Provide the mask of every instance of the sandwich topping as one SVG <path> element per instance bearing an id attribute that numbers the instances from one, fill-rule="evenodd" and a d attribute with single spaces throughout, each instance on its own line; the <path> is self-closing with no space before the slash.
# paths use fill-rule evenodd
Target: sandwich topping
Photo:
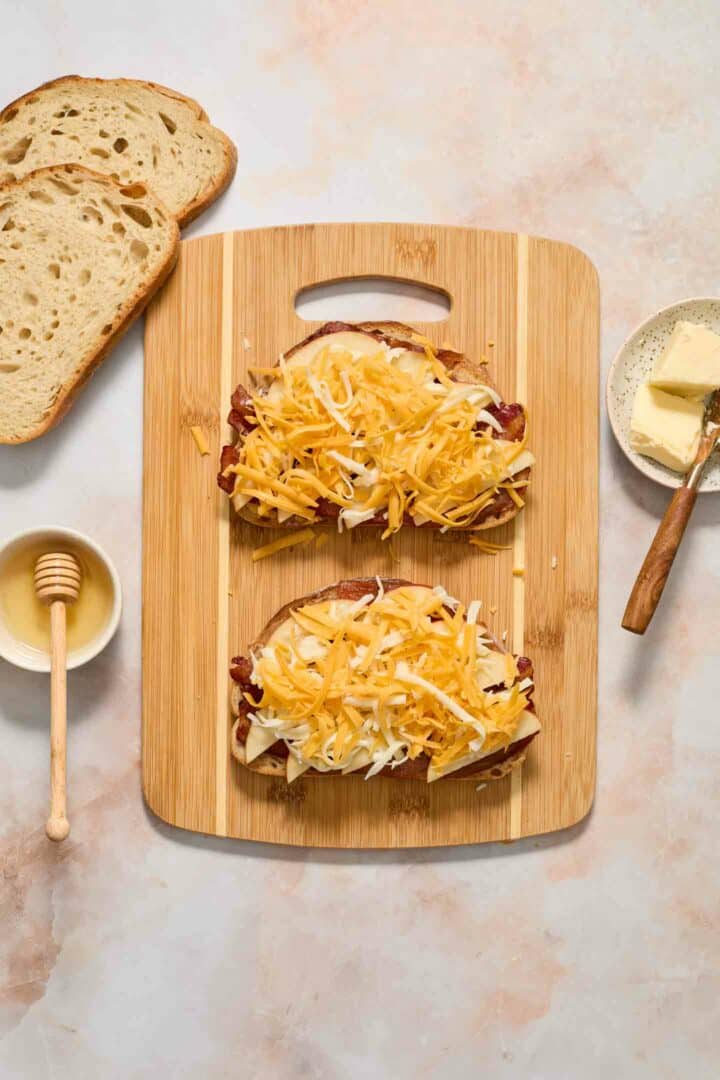
<path id="1" fill-rule="evenodd" d="M 311 523 L 321 518 L 336 517 L 339 531 L 365 523 L 384 524 L 383 540 L 397 531 L 406 520 L 418 525 L 432 523 L 444 530 L 466 530 L 481 526 L 483 515 L 498 498 L 520 507 L 533 457 L 526 448 L 525 416 L 521 407 L 505 405 L 493 389 L 481 383 L 455 381 L 431 344 L 399 343 L 351 330 L 324 334 L 280 359 L 278 366 L 262 373 L 270 382 L 254 395 L 236 392 L 230 419 L 241 436 L 236 446 L 226 448 L 219 480 L 239 511 L 249 503 L 259 518 L 272 523 Z"/>
<path id="2" fill-rule="evenodd" d="M 246 731 L 245 760 L 247 764 L 282 739 L 288 750 L 287 777 L 290 781 L 309 769 L 347 773 L 366 768 L 366 779 L 425 755 L 428 782 L 451 773 L 537 733 L 540 726 L 531 707 L 533 684 L 529 662 L 494 649 L 485 627 L 477 623 L 479 604 L 475 601 L 467 610 L 442 589 L 405 585 L 385 590 L 380 580 L 356 599 L 330 599 L 297 607 L 251 657 L 242 709 L 251 725 Z"/>

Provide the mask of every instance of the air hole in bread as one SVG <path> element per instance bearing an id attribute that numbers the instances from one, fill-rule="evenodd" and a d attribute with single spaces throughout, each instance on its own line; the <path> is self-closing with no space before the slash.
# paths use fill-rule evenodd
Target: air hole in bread
<path id="1" fill-rule="evenodd" d="M 31 337 L 32 332 L 30 328 L 24 326 L 19 332 L 19 338 L 25 340 Z"/>
<path id="2" fill-rule="evenodd" d="M 85 285 L 89 283 L 92 275 L 90 270 L 84 268 L 80 273 L 79 278 L 81 285 Z"/>
<path id="3" fill-rule="evenodd" d="M 56 319 L 52 321 L 50 325 L 53 330 L 58 328 L 60 324 L 59 320 L 57 319 Z"/>
<path id="4" fill-rule="evenodd" d="M 107 335 L 111 332 L 112 328 L 112 324 L 106 324 L 102 329 L 101 333 L 105 336 Z"/>
<path id="5" fill-rule="evenodd" d="M 126 231 L 125 226 L 120 222 L 115 222 L 112 227 L 112 231 L 120 235 L 125 235 Z"/>
<path id="6" fill-rule="evenodd" d="M 38 303 L 38 299 L 37 295 L 27 290 L 23 295 L 23 300 L 32 306 L 36 306 Z"/>
<path id="7" fill-rule="evenodd" d="M 104 223 L 104 219 L 101 213 L 93 206 L 83 206 L 81 213 L 81 218 L 84 223 L 92 223 L 100 226 Z"/>
<path id="8" fill-rule="evenodd" d="M 4 124 L 9 122 L 17 116 L 19 109 L 16 107 L 7 111 L 1 121 Z"/>
<path id="9" fill-rule="evenodd" d="M 167 130 L 171 135 L 175 133 L 177 129 L 177 125 L 174 120 L 162 112 L 159 112 L 159 115 L 162 122 Z"/>
<path id="10" fill-rule="evenodd" d="M 50 273 L 55 279 L 59 279 L 61 274 L 60 267 L 58 263 L 52 263 L 48 265 L 48 269 Z"/>
<path id="11" fill-rule="evenodd" d="M 50 194 L 43 190 L 39 189 L 30 189 L 29 194 L 31 199 L 50 205 L 54 205 L 54 200 Z"/>
<path id="12" fill-rule="evenodd" d="M 139 183 L 127 185 L 121 188 L 121 193 L 127 197 L 134 199 L 144 198 L 147 194 L 147 189 L 143 184 Z"/>
<path id="13" fill-rule="evenodd" d="M 50 134 L 53 135 L 63 135 L 64 133 L 62 129 L 58 129 L 56 128 L 51 130 Z"/>
<path id="14" fill-rule="evenodd" d="M 118 154 L 122 153 L 128 148 L 128 142 L 125 138 L 119 137 L 113 142 L 113 148 Z"/>
<path id="15" fill-rule="evenodd" d="M 143 115 L 142 110 L 130 102 L 126 101 L 124 103 L 127 108 L 133 113 L 139 115 Z"/>
<path id="16" fill-rule="evenodd" d="M 125 214 L 133 220 L 143 228 L 150 228 L 152 225 L 152 220 L 149 213 L 144 208 L 135 206 L 128 204 L 122 204 L 121 208 Z"/>
<path id="17" fill-rule="evenodd" d="M 100 129 L 98 133 L 100 138 L 109 138 L 111 134 L 103 129 Z"/>
<path id="18" fill-rule="evenodd" d="M 69 302 L 74 303 L 77 299 L 77 294 L 73 293 L 71 294 L 70 294 L 68 298 Z"/>
<path id="19" fill-rule="evenodd" d="M 133 258 L 139 262 L 147 258 L 149 253 L 149 249 L 147 244 L 137 239 L 133 239 L 130 246 L 130 251 Z"/>
<path id="20" fill-rule="evenodd" d="M 6 232 L 10 231 L 15 228 L 15 224 L 13 218 L 8 218 L 3 226 L 1 231 Z"/>
<path id="21" fill-rule="evenodd" d="M 154 168 L 158 167 L 157 166 L 160 155 L 160 150 L 157 145 L 153 144 L 152 149 L 152 163 Z"/>
<path id="22" fill-rule="evenodd" d="M 97 156 L 101 158 L 106 159 L 110 157 L 110 152 L 100 147 L 93 147 L 90 151 L 91 155 Z"/>
<path id="23" fill-rule="evenodd" d="M 3 157 L 6 162 L 11 165 L 15 165 L 21 163 L 24 159 L 33 140 L 33 136 L 25 136 L 17 141 L 13 146 L 4 153 Z"/>
<path id="24" fill-rule="evenodd" d="M 56 177 L 48 177 L 49 181 L 60 191 L 64 194 L 70 196 L 76 196 L 78 193 L 78 189 L 69 183 Z"/>
<path id="25" fill-rule="evenodd" d="M 49 341 L 53 339 L 54 335 L 52 332 L 48 332 L 44 334 L 44 339 L 45 341 Z"/>
<path id="26" fill-rule="evenodd" d="M 8 361 L 0 361 L 0 372 L 5 373 L 12 373 L 20 369 L 21 364 Z"/>

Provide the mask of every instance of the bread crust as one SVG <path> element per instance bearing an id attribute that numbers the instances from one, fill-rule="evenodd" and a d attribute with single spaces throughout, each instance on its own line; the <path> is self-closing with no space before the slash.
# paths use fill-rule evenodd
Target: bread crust
<path id="1" fill-rule="evenodd" d="M 481 364 L 454 350 L 439 349 L 436 356 L 449 371 L 451 380 L 462 383 L 481 383 L 497 391 L 496 386 L 485 364 Z M 412 344 L 421 352 L 420 336 L 412 327 L 396 322 L 370 322 L 355 324 L 337 324 L 349 329 L 374 335 L 392 347 Z M 458 529 L 456 533 L 483 531 L 500 527 L 513 519 L 521 508 L 514 503 L 504 511 L 491 515 L 478 524 L 464 530 Z M 260 516 L 251 504 L 247 504 L 235 513 L 249 524 L 263 528 L 279 528 L 277 521 Z M 337 520 L 320 518 L 310 523 L 304 520 L 283 522 L 283 528 L 298 528 L 335 526 Z M 285 353 L 287 358 L 317 337 L 333 332 L 327 328 L 336 324 L 324 325 Z M 418 525 L 410 521 L 403 523 L 403 527 L 430 529 L 440 529 L 439 523 L 431 521 Z M 517 472 L 515 480 L 529 480 L 530 468 Z M 360 523 L 357 528 L 379 528 L 378 524 Z M 239 434 L 235 446 L 241 441 Z"/>
<path id="2" fill-rule="evenodd" d="M 264 646 L 278 627 L 288 619 L 292 611 L 302 606 L 341 598 L 344 587 L 354 585 L 360 595 L 370 592 L 378 594 L 378 578 L 359 578 L 340 582 L 297 598 L 282 606 L 271 618 L 248 650 L 248 656 Z M 508 748 L 438 779 L 472 780 L 478 782 L 501 779 L 523 763 L 529 746 L 536 735 L 531 735 Z M 240 720 L 238 709 L 241 693 L 239 684 L 233 683 L 231 694 L 231 707 L 235 718 L 231 734 L 231 753 L 237 762 L 249 770 L 267 776 L 286 778 L 286 758 L 275 755 L 268 751 L 260 755 L 248 765 L 245 760 L 245 746 L 237 740 L 236 735 Z M 376 775 L 399 780 L 427 781 L 415 769 L 409 770 L 403 765 L 393 769 L 388 765 Z M 403 579 L 379 578 L 386 592 L 399 587 L 417 584 Z M 311 769 L 301 775 L 310 779 L 343 777 L 341 771 L 321 772 Z M 488 632 L 492 649 L 502 653 L 508 652 L 499 641 Z"/>
<path id="3" fill-rule="evenodd" d="M 210 124 L 208 115 L 204 108 L 195 100 L 174 89 L 146 80 L 137 80 L 124 78 L 110 79 L 95 77 L 87 77 L 74 74 L 59 77 L 41 84 L 36 88 L 25 93 L 4 107 L 0 113 L 0 126 L 6 119 L 8 114 L 14 109 L 18 110 L 36 94 L 67 84 L 108 83 L 142 86 L 187 106 L 193 111 L 196 120 L 208 125 L 222 144 L 224 155 L 224 166 L 222 171 L 208 188 L 178 213 L 172 214 L 181 229 L 185 227 L 213 203 L 226 190 L 233 178 L 237 167 L 237 148 L 230 138 L 220 129 Z M 145 185 L 152 191 L 152 184 Z M 57 167 L 53 165 L 45 168 Z"/>
<path id="4" fill-rule="evenodd" d="M 179 229 L 176 218 L 148 187 L 148 191 L 167 216 L 168 222 L 173 228 L 174 242 L 165 259 L 156 271 L 154 276 L 143 290 L 137 290 L 129 297 L 116 317 L 118 321 L 116 327 L 100 347 L 90 352 L 78 362 L 78 372 L 73 382 L 65 384 L 40 424 L 30 433 L 17 438 L 0 436 L 0 444 L 17 445 L 32 441 L 44 434 L 57 424 L 72 406 L 77 395 L 117 343 L 123 336 L 167 279 L 175 266 L 179 250 Z M 107 175 L 94 172 L 80 165 L 67 164 L 46 167 L 32 171 L 20 180 L 0 186 L 0 196 L 11 191 L 24 187 L 35 179 L 50 175 L 72 175 L 106 184 L 115 192 L 120 193 L 127 185 L 119 184 Z"/>

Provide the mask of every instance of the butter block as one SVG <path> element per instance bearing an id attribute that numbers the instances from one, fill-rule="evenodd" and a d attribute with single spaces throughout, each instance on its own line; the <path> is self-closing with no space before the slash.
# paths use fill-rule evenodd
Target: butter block
<path id="1" fill-rule="evenodd" d="M 709 330 L 705 325 L 678 320 L 665 349 L 655 362 L 649 381 L 651 385 L 672 393 L 698 401 L 720 386 L 720 336 Z"/>
<path id="2" fill-rule="evenodd" d="M 704 412 L 703 404 L 670 394 L 648 384 L 640 384 L 635 397 L 631 423 L 630 444 L 632 449 L 659 462 L 669 468 L 684 473 L 690 468 L 696 456 L 702 431 Z"/>

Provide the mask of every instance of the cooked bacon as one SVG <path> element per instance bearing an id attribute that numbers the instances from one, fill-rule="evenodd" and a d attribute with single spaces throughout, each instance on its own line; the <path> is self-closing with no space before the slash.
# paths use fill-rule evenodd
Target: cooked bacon
<path id="1" fill-rule="evenodd" d="M 250 658 L 243 656 L 232 657 L 231 664 L 230 674 L 233 680 L 241 684 L 244 689 L 249 689 L 253 686 L 250 682 L 253 666 Z"/>
<path id="2" fill-rule="evenodd" d="M 239 384 L 236 388 L 231 399 L 231 410 L 228 416 L 228 423 L 241 435 L 245 435 L 253 429 L 255 424 L 251 418 L 255 416 L 255 411 L 251 395 L 243 385 Z"/>
<path id="3" fill-rule="evenodd" d="M 518 403 L 508 403 L 502 402 L 498 405 L 491 404 L 485 410 L 498 421 L 503 429 L 503 437 L 509 441 L 522 441 L 525 429 L 525 413 L 522 405 Z"/>
<path id="4" fill-rule="evenodd" d="M 237 726 L 235 732 L 236 741 L 243 746 L 247 741 L 251 723 L 248 717 L 249 706 L 241 711 L 238 720 Z"/>
<path id="5" fill-rule="evenodd" d="M 531 660 L 524 656 L 518 656 L 516 659 L 518 674 L 521 679 L 526 678 L 533 678 L 533 665 Z"/>
<path id="6" fill-rule="evenodd" d="M 338 599 L 357 600 L 368 594 L 376 595 L 379 591 L 377 578 L 360 578 L 338 582 L 337 595 Z M 408 580 L 400 579 L 383 579 L 382 582 L 385 594 L 409 584 Z"/>
<path id="7" fill-rule="evenodd" d="M 232 495 L 235 485 L 236 476 L 232 474 L 225 476 L 224 473 L 229 466 L 236 465 L 239 461 L 239 452 L 236 446 L 227 445 L 222 448 L 220 465 L 222 470 L 217 474 L 217 482 L 220 488 L 229 495 Z"/>

